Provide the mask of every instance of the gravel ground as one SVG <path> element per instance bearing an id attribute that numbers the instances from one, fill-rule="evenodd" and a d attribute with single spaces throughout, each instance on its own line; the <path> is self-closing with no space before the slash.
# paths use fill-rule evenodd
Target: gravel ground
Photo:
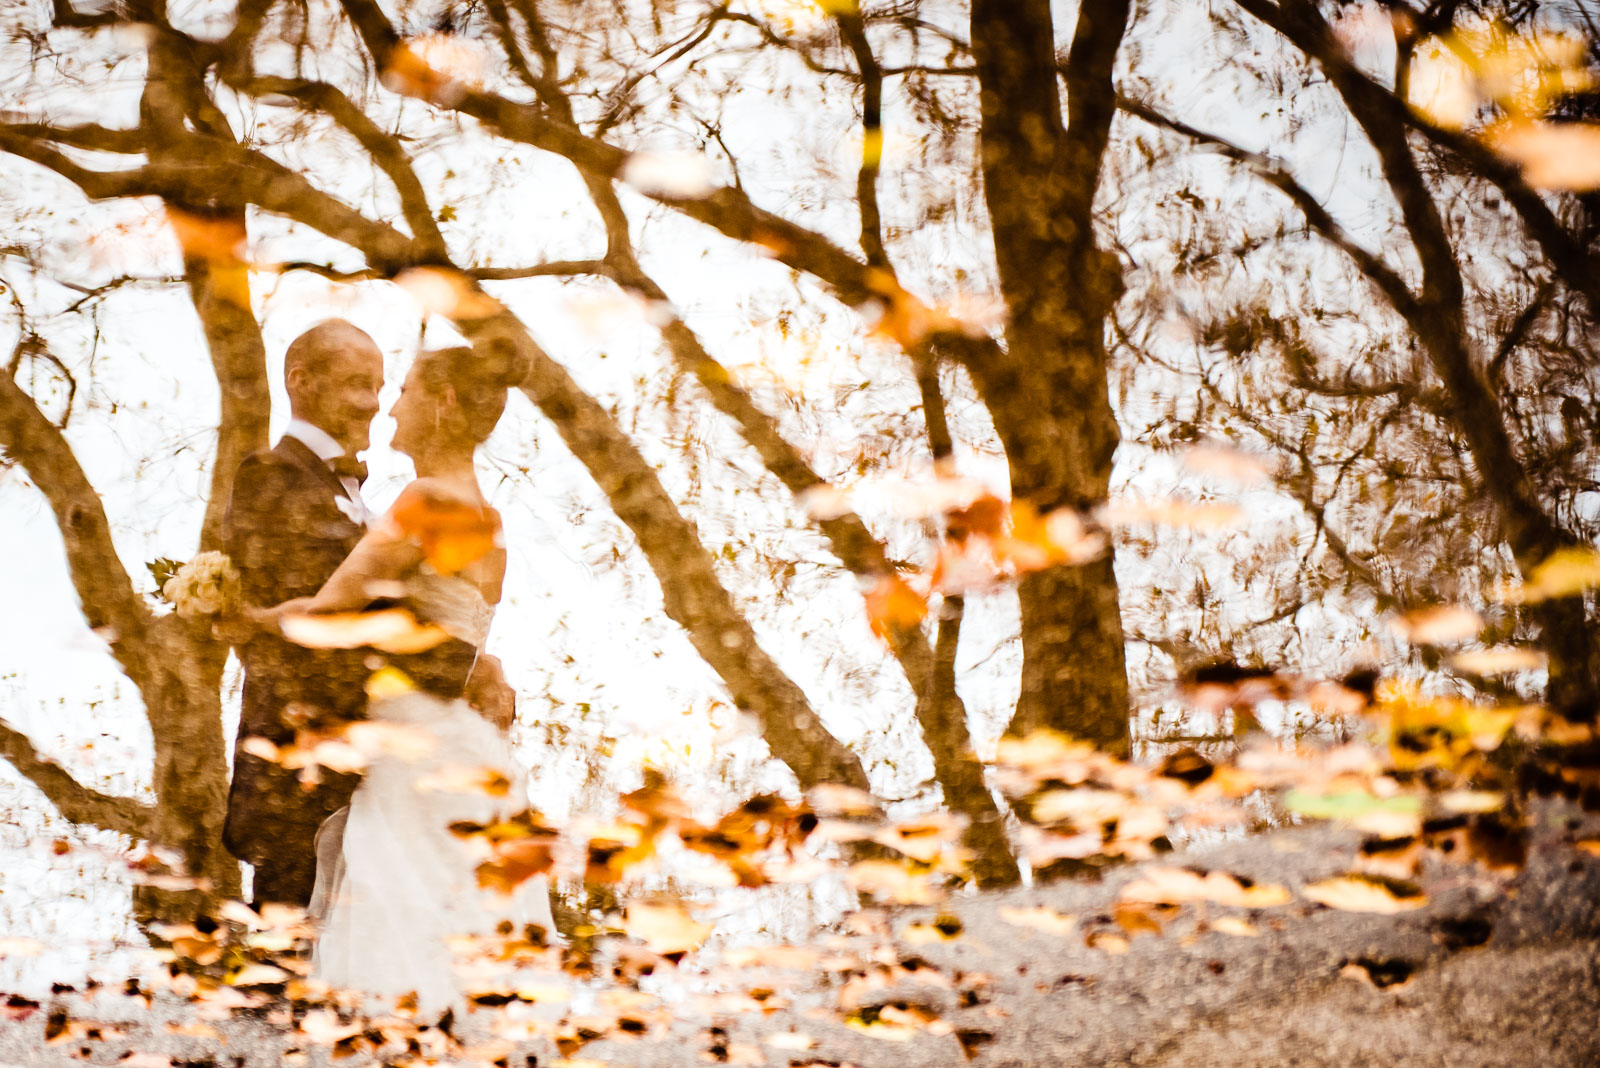
<path id="1" fill-rule="evenodd" d="M 1500 880 L 1474 866 L 1430 862 L 1420 878 L 1431 899 L 1425 908 L 1389 915 L 1337 911 L 1307 902 L 1299 888 L 1349 869 L 1359 838 L 1327 827 L 1292 830 L 1174 855 L 1160 862 L 1218 869 L 1291 888 L 1293 902 L 1260 910 L 1186 905 L 1159 931 L 1112 939 L 1086 946 L 1086 935 L 1128 935 L 1113 922 L 1119 891 L 1149 866 L 1131 866 L 1095 880 L 959 898 L 940 907 L 866 914 L 855 933 L 819 933 L 817 947 L 830 954 L 851 953 L 881 966 L 828 975 L 746 967 L 737 973 L 745 988 L 769 985 L 788 1006 L 771 1012 L 718 1012 L 668 984 L 660 1025 L 638 1041 L 595 1040 L 568 1054 L 575 1065 L 678 1066 L 721 1062 L 906 1068 L 911 1065 L 1271 1065 L 1535 1066 L 1557 1068 L 1600 1065 L 1600 858 L 1571 846 L 1572 837 L 1595 834 L 1595 822 L 1575 830 L 1572 812 L 1545 809 L 1524 871 Z M 178 1033 L 194 1016 L 178 999 L 140 1000 L 102 994 L 94 1003 L 64 993 L 45 1007 L 127 1029 L 120 1037 L 45 1043 L 43 1011 L 0 1025 L 0 1065 L 160 1065 L 235 1068 L 283 1064 L 356 1066 L 374 1061 L 364 1053 L 333 1060 L 329 1048 L 293 1043 L 286 1029 L 256 1017 L 211 1021 L 215 1037 Z M 478 1060 L 440 1046 L 436 1063 L 490 1063 L 499 1053 L 510 1068 L 565 1063 L 549 1040 L 537 1040 Z M 843 1025 L 840 1011 L 888 1004 L 923 1018 L 894 1039 L 875 1026 L 864 1032 Z M 1070 933 L 1058 935 L 1006 920 L 1004 910 L 1041 907 L 1077 917 Z M 495 1011 L 463 1016 L 455 1031 L 468 1047 L 487 1039 Z M 1214 924 L 1224 917 L 1250 922 L 1257 936 L 1222 933 Z M 932 933 L 931 923 L 952 930 L 961 929 L 948 941 Z"/>

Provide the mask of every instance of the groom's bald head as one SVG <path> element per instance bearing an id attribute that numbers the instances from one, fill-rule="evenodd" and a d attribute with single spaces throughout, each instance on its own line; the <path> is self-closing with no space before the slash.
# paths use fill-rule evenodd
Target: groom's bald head
<path id="1" fill-rule="evenodd" d="M 378 410 L 378 391 L 382 388 L 382 353 L 367 332 L 342 319 L 328 319 L 308 329 L 290 344 L 285 355 L 285 382 L 293 414 L 317 426 L 339 441 L 350 455 L 368 446 L 371 420 Z"/>

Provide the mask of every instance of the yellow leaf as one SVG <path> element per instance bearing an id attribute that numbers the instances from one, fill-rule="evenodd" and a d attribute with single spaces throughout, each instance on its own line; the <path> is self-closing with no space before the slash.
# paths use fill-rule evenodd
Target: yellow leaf
<path id="1" fill-rule="evenodd" d="M 1558 124 L 1512 121 L 1485 132 L 1485 139 L 1498 154 L 1521 167 L 1524 179 L 1532 186 L 1543 189 L 1580 192 L 1600 188 L 1600 125 L 1581 123 L 1562 123 Z"/>
<path id="2" fill-rule="evenodd" d="M 1226 934 L 1243 937 L 1259 937 L 1259 931 L 1254 925 L 1237 916 L 1224 916 L 1211 921 L 1210 925 L 1213 930 Z"/>
<path id="3" fill-rule="evenodd" d="M 1027 907 L 1007 907 L 1003 906 L 998 909 L 998 914 L 1002 920 L 1012 925 L 1031 928 L 1062 937 L 1066 937 L 1075 929 L 1076 917 L 1045 906 Z"/>
<path id="4" fill-rule="evenodd" d="M 1502 596 L 1507 603 L 1534 603 L 1548 599 L 1573 596 L 1600 584 L 1600 552 L 1588 547 L 1570 547 L 1556 552 L 1531 570 L 1523 586 L 1505 591 Z"/>
<path id="5" fill-rule="evenodd" d="M 1515 646 L 1498 646 L 1485 649 L 1458 653 L 1449 658 L 1449 665 L 1458 670 L 1483 676 L 1490 676 L 1526 670 L 1535 670 L 1545 666 L 1546 658 L 1537 651 Z"/>
<path id="6" fill-rule="evenodd" d="M 279 621 L 283 634 L 290 641 L 309 648 L 349 649 L 367 647 L 401 655 L 423 652 L 449 640 L 450 635 L 437 625 L 420 623 L 408 609 L 390 608 L 369 612 L 286 615 Z"/>
<path id="7" fill-rule="evenodd" d="M 1143 870 L 1141 878 L 1124 886 L 1119 896 L 1123 900 L 1175 904 L 1202 901 L 1208 901 L 1227 906 L 1257 908 L 1278 906 L 1291 901 L 1291 895 L 1284 887 L 1273 884 L 1246 885 L 1244 881 L 1228 873 L 1217 871 L 1202 873 L 1185 869 L 1162 866 L 1152 866 Z"/>
<path id="8" fill-rule="evenodd" d="M 643 942 L 654 952 L 668 954 L 688 952 L 698 948 L 712 929 L 712 925 L 696 921 L 680 902 L 664 901 L 637 901 L 629 904 L 626 909 L 623 926 L 628 935 Z"/>
<path id="9" fill-rule="evenodd" d="M 394 667 L 384 667 L 369 677 L 365 684 L 365 691 L 370 701 L 375 702 L 414 691 L 415 687 L 404 673 Z"/>
<path id="10" fill-rule="evenodd" d="M 231 986 L 246 986 L 282 983 L 290 978 L 289 973 L 274 966 L 256 963 L 246 965 L 228 979 Z"/>
<path id="11" fill-rule="evenodd" d="M 869 860 L 852 865 L 846 878 L 853 889 L 904 904 L 932 904 L 941 896 L 929 883 L 927 875 L 910 872 L 902 865 L 887 861 Z"/>
<path id="12" fill-rule="evenodd" d="M 1485 624 L 1483 618 L 1476 612 L 1461 606 L 1444 605 L 1432 607 L 1402 614 L 1389 621 L 1391 629 L 1403 639 L 1414 644 L 1438 644 L 1469 639 L 1476 636 Z"/>
<path id="13" fill-rule="evenodd" d="M 1353 873 L 1307 885 L 1303 891 L 1305 897 L 1328 907 L 1347 911 L 1392 914 L 1424 907 L 1428 902 L 1427 896 L 1418 888 L 1411 884 L 1358 873 Z"/>

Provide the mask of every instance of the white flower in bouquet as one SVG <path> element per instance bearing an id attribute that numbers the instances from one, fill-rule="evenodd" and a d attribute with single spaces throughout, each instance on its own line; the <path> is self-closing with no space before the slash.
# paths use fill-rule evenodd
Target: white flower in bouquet
<path id="1" fill-rule="evenodd" d="M 175 605 L 179 615 L 186 618 L 218 615 L 236 610 L 240 602 L 240 574 L 228 556 L 223 552 L 209 551 L 198 555 L 180 567 L 163 585 L 162 595 Z"/>

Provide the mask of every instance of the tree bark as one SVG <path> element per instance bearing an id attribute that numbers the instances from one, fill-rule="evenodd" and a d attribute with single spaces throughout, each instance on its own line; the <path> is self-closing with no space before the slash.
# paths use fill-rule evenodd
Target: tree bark
<path id="1" fill-rule="evenodd" d="M 1005 353 L 994 356 L 994 366 L 975 368 L 1008 456 L 1013 498 L 1043 511 L 1064 507 L 1088 510 L 1105 499 L 1119 435 L 1108 397 L 1104 321 L 1121 290 L 1120 267 L 1096 246 L 1091 209 L 1116 100 L 1110 75 L 1128 18 L 1129 0 L 1082 4 L 1066 73 L 1070 126 L 1063 129 L 1049 0 L 973 0 L 970 34 L 981 91 L 982 170 L 1001 288 L 1009 313 Z M 1056 566 L 1030 575 L 1020 583 L 1024 659 L 1022 688 L 1011 733 L 1051 727 L 1083 738 L 1112 753 L 1128 752 L 1126 671 L 1116 581 L 1110 558 L 1079 566 Z"/>

